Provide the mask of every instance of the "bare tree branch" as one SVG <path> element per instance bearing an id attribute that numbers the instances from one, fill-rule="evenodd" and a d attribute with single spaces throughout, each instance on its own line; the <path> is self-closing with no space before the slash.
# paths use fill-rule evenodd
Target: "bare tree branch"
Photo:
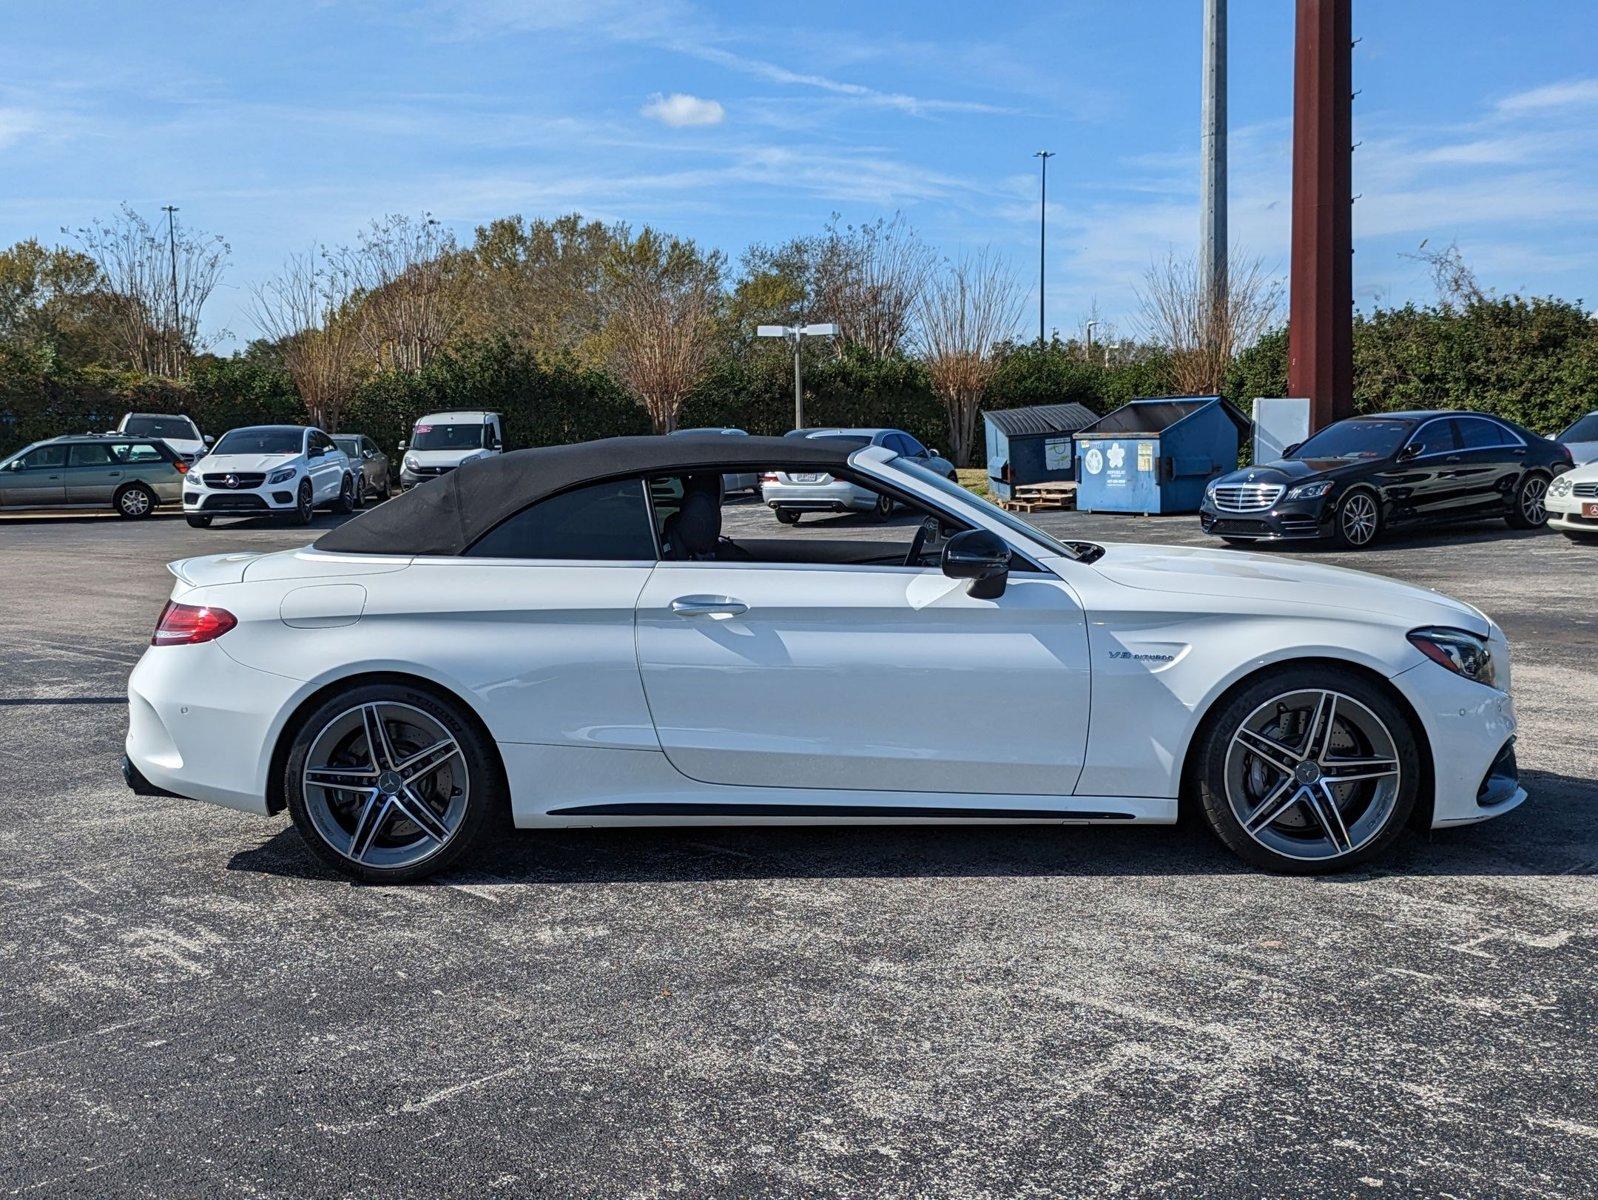
<path id="1" fill-rule="evenodd" d="M 959 467 L 969 465 L 975 444 L 977 419 L 982 400 L 996 368 L 995 348 L 1012 336 L 1019 316 L 1020 297 L 1014 277 L 1005 265 L 987 250 L 949 263 L 929 280 L 918 305 L 920 347 L 934 392 L 942 399 L 949 425 L 951 457 Z"/>
<path id="2" fill-rule="evenodd" d="M 1226 295 L 1217 301 L 1203 285 L 1194 258 L 1179 259 L 1174 253 L 1150 266 L 1138 293 L 1144 336 L 1170 351 L 1172 384 L 1182 394 L 1211 395 L 1220 393 L 1228 367 L 1235 355 L 1253 344 L 1278 318 L 1282 295 L 1281 283 L 1267 274 L 1260 259 L 1232 257 Z"/>
<path id="3" fill-rule="evenodd" d="M 350 308 L 356 282 L 343 258 L 320 250 L 289 258 L 279 276 L 253 289 L 250 305 L 251 316 L 265 338 L 274 342 L 313 423 L 330 432 L 337 432 L 342 409 L 356 385 L 356 362 L 360 347 L 359 318 Z"/>
<path id="4" fill-rule="evenodd" d="M 428 213 L 418 219 L 397 214 L 375 221 L 360 235 L 357 247 L 337 251 L 338 264 L 359 289 L 361 347 L 374 367 L 414 372 L 422 369 L 446 345 L 462 315 L 452 286 L 460 264 L 453 235 Z"/>

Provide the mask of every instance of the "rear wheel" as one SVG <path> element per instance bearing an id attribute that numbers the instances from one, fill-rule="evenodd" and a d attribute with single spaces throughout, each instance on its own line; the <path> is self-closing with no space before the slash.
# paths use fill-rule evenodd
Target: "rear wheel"
<path id="1" fill-rule="evenodd" d="M 1513 497 L 1513 508 L 1505 519 L 1512 528 L 1527 530 L 1541 528 L 1546 524 L 1548 517 L 1546 502 L 1549 479 L 1540 473 L 1529 473 L 1522 479 Z"/>
<path id="2" fill-rule="evenodd" d="M 156 496 L 141 483 L 129 483 L 117 492 L 114 501 L 115 509 L 121 517 L 129 519 L 140 519 L 152 515 L 157 505 Z"/>
<path id="3" fill-rule="evenodd" d="M 795 510 L 779 508 L 774 510 L 777 519 L 780 523 L 788 525 L 793 525 L 797 524 L 800 518 L 800 513 Z"/>
<path id="4" fill-rule="evenodd" d="M 885 494 L 879 494 L 872 512 L 877 521 L 885 521 L 891 518 L 895 506 L 893 498 Z"/>
<path id="5" fill-rule="evenodd" d="M 1336 509 L 1334 523 L 1334 536 L 1338 545 L 1348 549 L 1362 549 L 1374 542 L 1380 532 L 1382 521 L 1379 504 L 1375 495 L 1366 489 L 1355 489 L 1343 497 Z"/>
<path id="6" fill-rule="evenodd" d="M 186 514 L 186 520 L 189 526 L 196 528 L 210 528 L 212 521 L 212 516 L 195 513 Z"/>
<path id="7" fill-rule="evenodd" d="M 1419 747 L 1407 718 L 1388 695 L 1358 674 L 1337 667 L 1287 667 L 1265 676 L 1230 698 L 1207 722 L 1199 743 L 1198 784 L 1204 813 L 1215 835 L 1242 859 L 1267 870 L 1299 874 L 1321 873 L 1349 868 L 1382 852 L 1399 836 L 1416 802 L 1420 767 Z"/>
<path id="8" fill-rule="evenodd" d="M 397 684 L 367 684 L 329 698 L 310 713 L 295 736 L 286 763 L 283 785 L 292 819 L 313 853 L 337 870 L 365 881 L 391 883 L 418 880 L 447 867 L 480 846 L 509 808 L 494 748 L 458 705 L 420 689 Z"/>

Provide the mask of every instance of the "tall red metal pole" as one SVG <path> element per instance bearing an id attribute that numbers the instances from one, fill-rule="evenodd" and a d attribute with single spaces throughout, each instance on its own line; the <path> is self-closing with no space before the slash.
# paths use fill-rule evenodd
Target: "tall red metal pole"
<path id="1" fill-rule="evenodd" d="M 1351 41 L 1351 0 L 1297 0 L 1290 302 L 1289 395 L 1310 398 L 1312 430 L 1352 414 Z"/>

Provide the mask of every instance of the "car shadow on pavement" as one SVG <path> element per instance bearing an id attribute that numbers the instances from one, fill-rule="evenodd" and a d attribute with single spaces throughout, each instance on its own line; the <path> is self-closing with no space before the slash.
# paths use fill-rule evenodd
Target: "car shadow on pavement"
<path id="1" fill-rule="evenodd" d="M 1383 550 L 1403 550 L 1472 545 L 1492 542 L 1521 541 L 1560 536 L 1557 531 L 1544 528 L 1523 530 L 1510 527 L 1501 519 L 1486 519 L 1479 522 L 1466 522 L 1385 532 L 1369 547 L 1362 551 L 1342 549 L 1331 541 L 1293 540 L 1276 542 L 1264 541 L 1225 548 L 1243 551 L 1265 551 L 1275 553 L 1313 554 L 1330 552 L 1359 555 L 1379 554 Z"/>
<path id="2" fill-rule="evenodd" d="M 1002 826 L 704 827 L 516 830 L 477 861 L 413 887 L 481 882 L 535 886 L 580 883 L 676 883 L 727 879 L 1155 876 L 1256 874 L 1219 844 L 1197 820 L 1187 818 L 1175 827 Z M 1527 876 L 1598 872 L 1598 837 L 1591 818 L 1596 797 L 1590 780 L 1526 771 L 1523 782 L 1532 796 L 1519 810 L 1480 825 L 1406 835 L 1392 850 L 1367 867 L 1318 880 L 1326 884 L 1357 882 L 1379 876 Z M 255 848 L 234 854 L 228 869 L 280 876 L 337 881 L 343 879 L 313 856 L 292 828 L 283 829 Z"/>

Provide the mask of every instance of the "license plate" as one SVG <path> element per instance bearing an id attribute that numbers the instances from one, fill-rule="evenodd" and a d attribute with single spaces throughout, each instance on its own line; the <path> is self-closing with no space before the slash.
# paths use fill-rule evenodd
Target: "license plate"
<path id="1" fill-rule="evenodd" d="M 796 483 L 807 484 L 813 484 L 820 483 L 824 477 L 822 474 L 814 473 L 803 473 L 799 474 L 794 474 L 792 478 Z"/>
<path id="2" fill-rule="evenodd" d="M 1583 518 L 1592 519 L 1598 519 L 1598 502 L 1583 502 L 1582 507 L 1581 514 Z"/>

